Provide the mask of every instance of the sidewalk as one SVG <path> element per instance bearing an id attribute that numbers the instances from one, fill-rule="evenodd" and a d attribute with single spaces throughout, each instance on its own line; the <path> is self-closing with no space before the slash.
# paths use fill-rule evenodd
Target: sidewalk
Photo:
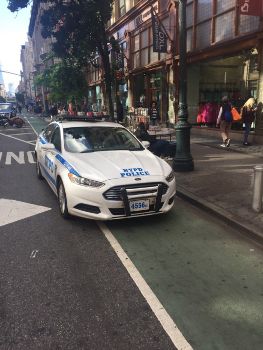
<path id="1" fill-rule="evenodd" d="M 191 137 L 191 152 L 194 160 L 195 170 L 192 172 L 176 172 L 177 185 L 178 195 L 219 216 L 225 221 L 245 232 L 258 238 L 263 239 L 263 213 L 257 213 L 252 210 L 252 197 L 254 173 L 253 169 L 255 165 L 263 164 L 263 145 L 246 146 L 234 141 L 229 148 L 224 149 L 220 147 L 221 136 L 210 138 L 195 135 Z"/>

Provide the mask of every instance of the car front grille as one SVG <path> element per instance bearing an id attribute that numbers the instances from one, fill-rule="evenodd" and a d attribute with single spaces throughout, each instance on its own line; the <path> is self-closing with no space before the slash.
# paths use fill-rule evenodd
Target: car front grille
<path id="1" fill-rule="evenodd" d="M 111 188 L 102 194 L 106 200 L 123 201 L 122 190 L 125 189 L 128 195 L 129 199 L 154 197 L 155 196 L 157 191 L 158 185 L 162 185 L 162 195 L 166 194 L 168 187 L 166 184 L 162 183 L 148 183 L 144 184 L 136 184 L 130 185 L 116 186 Z"/>

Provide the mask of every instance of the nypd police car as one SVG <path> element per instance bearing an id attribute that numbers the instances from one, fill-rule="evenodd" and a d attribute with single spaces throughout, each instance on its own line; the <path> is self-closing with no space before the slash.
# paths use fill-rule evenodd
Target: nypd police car
<path id="1" fill-rule="evenodd" d="M 57 121 L 51 123 L 39 134 L 35 149 L 37 174 L 39 179 L 45 179 L 57 196 L 61 215 L 65 218 L 71 215 L 100 220 L 107 220 L 158 214 L 168 212 L 173 206 L 176 189 L 174 173 L 168 163 L 147 150 L 147 142 L 141 142 L 127 129 L 120 124 L 104 121 L 91 121 L 87 119 L 68 120 Z"/>

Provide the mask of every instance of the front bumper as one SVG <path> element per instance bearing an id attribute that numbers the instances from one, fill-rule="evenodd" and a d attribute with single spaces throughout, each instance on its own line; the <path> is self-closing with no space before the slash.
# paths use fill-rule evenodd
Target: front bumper
<path id="1" fill-rule="evenodd" d="M 78 185 L 70 183 L 64 184 L 67 196 L 68 210 L 70 214 L 86 218 L 101 220 L 109 220 L 135 217 L 160 214 L 167 212 L 173 207 L 176 190 L 175 180 L 169 183 L 164 178 L 151 176 L 151 181 L 140 182 L 139 184 L 125 182 L 125 179 L 117 180 L 109 181 L 106 186 L 98 189 Z M 149 200 L 149 209 L 146 210 L 132 211 L 129 202 L 133 200 Z"/>

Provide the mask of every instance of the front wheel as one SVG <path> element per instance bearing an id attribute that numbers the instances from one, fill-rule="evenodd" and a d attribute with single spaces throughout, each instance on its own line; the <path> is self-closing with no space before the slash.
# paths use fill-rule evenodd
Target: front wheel
<path id="1" fill-rule="evenodd" d="M 60 212 L 62 216 L 64 219 L 68 219 L 70 215 L 69 216 L 67 204 L 67 199 L 64 186 L 62 182 L 60 180 L 58 187 L 58 201 Z"/>

